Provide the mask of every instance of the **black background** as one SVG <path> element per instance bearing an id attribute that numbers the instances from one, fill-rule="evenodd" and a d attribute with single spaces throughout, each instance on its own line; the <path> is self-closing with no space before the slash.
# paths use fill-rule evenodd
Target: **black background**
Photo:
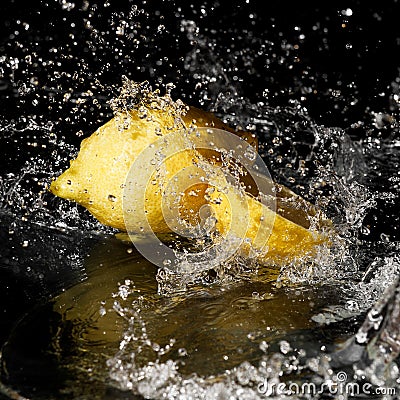
<path id="1" fill-rule="evenodd" d="M 201 49 L 201 44 L 191 43 L 181 25 L 182 20 L 190 20 L 195 22 L 201 34 L 215 41 L 214 53 L 216 60 L 226 62 L 226 75 L 230 78 L 235 74 L 244 81 L 236 86 L 239 94 L 253 101 L 263 99 L 262 90 L 267 87 L 271 93 L 267 101 L 272 105 L 286 105 L 289 99 L 304 98 L 304 88 L 316 89 L 315 93 L 311 91 L 302 102 L 317 123 L 348 128 L 357 121 L 371 119 L 371 111 L 391 111 L 390 95 L 393 91 L 393 84 L 398 77 L 400 37 L 398 18 L 400 9 L 398 1 L 366 2 L 352 0 L 324 2 L 316 1 L 295 2 L 281 1 L 210 1 L 192 2 L 174 1 L 114 2 L 108 7 L 103 6 L 104 2 L 88 2 L 90 6 L 98 3 L 90 22 L 98 31 L 103 32 L 104 44 L 96 46 L 94 55 L 88 43 L 93 42 L 93 30 L 87 27 L 88 11 L 82 11 L 83 1 L 71 2 L 75 5 L 69 12 L 62 8 L 62 1 L 32 2 L 28 4 L 18 1 L 2 1 L 0 8 L 2 16 L 0 53 L 22 59 L 33 50 L 41 60 L 26 73 L 23 62 L 10 81 L 6 69 L 2 80 L 2 114 L 17 115 L 24 112 L 46 113 L 50 117 L 60 112 L 54 105 L 49 109 L 48 101 L 43 101 L 33 107 L 29 97 L 15 99 L 15 87 L 31 75 L 38 78 L 39 87 L 53 86 L 54 70 L 74 72 L 85 75 L 86 83 L 80 83 L 64 77 L 56 82 L 61 87 L 84 91 L 96 76 L 106 85 L 120 84 L 122 74 L 138 81 L 148 79 L 151 84 L 172 82 L 177 86 L 173 94 L 192 104 L 210 108 L 213 100 L 202 100 L 194 85 L 199 82 L 194 77 L 195 71 L 185 70 L 182 59 L 197 46 Z M 115 36 L 115 13 L 127 13 L 135 3 L 146 12 L 135 16 L 137 31 L 145 37 L 139 47 L 132 41 Z M 252 41 L 251 36 L 270 42 L 264 49 L 265 54 L 253 58 L 251 66 L 245 65 L 241 57 L 246 46 L 251 51 L 260 46 Z M 96 86 L 94 95 L 105 101 L 110 94 L 107 89 Z M 92 129 L 93 115 L 89 115 L 86 121 L 79 120 L 80 128 Z M 60 68 L 50 67 L 42 62 L 51 59 L 62 62 Z M 286 44 L 300 46 L 287 56 L 282 46 Z M 227 49 L 241 53 L 233 62 L 227 53 Z M 341 97 L 331 96 L 331 90 L 341 90 Z M 341 10 L 352 9 L 352 16 L 346 16 Z M 158 35 L 157 28 L 162 23 L 166 28 Z M 348 105 L 354 96 L 359 101 L 353 106 Z M 58 54 L 50 53 L 52 47 L 58 48 Z M 68 111 L 68 105 L 64 104 L 63 115 Z M 299 34 L 305 34 L 305 40 L 299 40 Z M 72 57 L 68 60 L 61 58 L 67 54 Z M 168 60 L 157 66 L 165 56 Z M 28 23 L 30 27 L 25 30 L 23 23 Z M 291 62 L 298 56 L 299 62 Z M 281 56 L 285 62 L 278 62 Z"/>
<path id="2" fill-rule="evenodd" d="M 198 47 L 203 54 L 202 37 L 207 36 L 215 46 L 213 52 L 217 65 L 226 62 L 226 75 L 231 83 L 235 75 L 239 79 L 234 88 L 239 96 L 254 102 L 261 100 L 273 106 L 287 106 L 296 99 L 319 125 L 343 127 L 355 140 L 369 136 L 380 138 L 393 134 L 394 129 L 374 126 L 373 113 L 380 112 L 398 118 L 398 105 L 394 104 L 393 95 L 399 92 L 400 8 L 397 0 L 367 2 L 359 0 L 335 1 L 158 1 L 136 2 L 147 13 L 135 15 L 138 31 L 145 36 L 138 47 L 133 41 L 114 36 L 112 13 L 126 13 L 135 2 L 114 2 L 108 7 L 98 0 L 96 13 L 90 19 L 92 25 L 103 33 L 104 43 L 97 41 L 95 52 L 91 47 L 94 33 L 87 26 L 88 11 L 82 11 L 84 2 L 76 1 L 70 12 L 62 8 L 62 1 L 16 1 L 2 0 L 0 6 L 0 57 L 21 59 L 19 68 L 13 71 L 2 61 L 0 65 L 3 69 L 0 78 L 0 121 L 16 120 L 22 115 L 57 121 L 57 129 L 70 144 L 78 145 L 82 137 L 74 134 L 80 129 L 86 135 L 112 115 L 106 101 L 115 93 L 113 87 L 120 84 L 122 74 L 136 81 L 148 80 L 152 84 L 173 82 L 176 86 L 173 93 L 188 103 L 207 109 L 213 108 L 216 94 L 223 86 L 223 79 L 214 89 L 211 83 L 206 87 L 210 96 L 204 100 L 202 89 L 197 89 L 196 71 L 185 69 L 183 59 Z M 32 304 L 33 292 L 37 292 L 37 298 L 50 295 L 47 291 L 29 283 L 23 275 L 16 275 L 7 270 L 7 265 L 2 265 L 0 317 L 1 321 L 0 343 L 7 337 L 10 327 Z M 36 156 L 38 151 L 20 141 L 1 137 L 1 174 L 18 171 L 28 158 Z M 72 113 L 75 103 L 62 101 L 67 88 L 71 88 L 72 99 L 90 88 L 102 107 L 83 107 L 78 115 Z M 198 43 L 191 41 L 181 28 L 182 20 L 193 20 L 199 29 Z M 268 43 L 259 57 L 253 57 L 250 66 L 244 62 L 243 49 L 257 50 L 263 41 Z M 0 251 L 8 257 L 13 253 L 7 233 L 0 235 Z M 398 224 L 397 210 L 384 214 L 382 224 Z M 34 89 L 21 94 L 20 88 L 24 84 Z M 35 65 L 24 61 L 32 52 Z M 353 15 L 346 17 L 341 11 L 351 8 Z M 55 70 L 71 74 L 56 78 Z M 38 83 L 34 87 L 28 82 L 33 76 Z M 166 26 L 161 35 L 157 33 L 160 24 Z M 59 62 L 59 66 L 49 66 L 48 60 Z M 268 99 L 262 94 L 267 87 L 269 91 Z M 340 96 L 331 95 L 340 89 Z M 2 229 L 9 230 L 4 221 Z M 284 47 L 298 45 L 298 49 Z M 304 33 L 304 41 L 298 38 Z M 97 2 L 89 1 L 91 7 Z M 238 57 L 231 57 L 237 51 Z"/>

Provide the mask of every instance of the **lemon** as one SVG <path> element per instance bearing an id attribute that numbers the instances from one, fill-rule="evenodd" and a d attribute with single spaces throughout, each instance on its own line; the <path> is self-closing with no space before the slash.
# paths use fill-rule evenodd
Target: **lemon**
<path id="1" fill-rule="evenodd" d="M 189 126 L 220 128 L 234 132 L 213 115 L 190 106 L 186 113 L 179 116 L 178 121 L 175 115 L 164 109 L 155 109 L 147 108 L 144 119 L 136 109 L 129 112 L 121 113 L 96 130 L 92 135 L 82 141 L 79 153 L 76 159 L 70 162 L 70 167 L 50 184 L 50 191 L 57 196 L 77 202 L 83 206 L 103 224 L 121 230 L 126 230 L 123 214 L 123 194 L 126 178 L 133 162 L 143 150 L 163 136 Z M 170 228 L 165 223 L 160 205 L 162 189 L 159 182 L 154 185 L 147 185 L 146 192 L 146 213 L 153 231 L 157 233 L 163 233 L 170 232 Z M 192 165 L 197 156 L 197 151 L 187 150 L 179 153 L 165 161 L 165 181 L 187 166 Z M 246 132 L 235 132 L 253 145 L 257 145 L 255 136 Z M 199 151 L 208 158 L 216 157 L 211 150 L 203 152 Z"/>
<path id="2" fill-rule="evenodd" d="M 240 136 L 257 150 L 256 136 L 246 132 L 236 132 L 210 113 L 180 104 L 182 112 L 171 106 L 170 97 L 157 97 L 158 101 L 139 105 L 129 110 L 123 110 L 83 141 L 76 159 L 70 161 L 70 167 L 51 183 L 50 190 L 56 196 L 79 203 L 103 224 L 123 232 L 127 230 L 124 217 L 124 191 L 131 166 L 143 151 L 163 137 L 175 132 L 193 127 L 211 127 L 230 131 Z M 179 199 L 180 205 L 179 210 L 180 218 L 191 226 L 199 224 L 199 213 L 203 205 L 209 205 L 216 220 L 215 228 L 223 235 L 233 234 L 245 239 L 240 249 L 248 255 L 255 251 L 260 262 L 280 265 L 296 258 L 311 254 L 316 251 L 316 246 L 327 242 L 327 236 L 318 230 L 322 225 L 329 225 L 329 221 L 319 218 L 317 212 L 313 206 L 283 186 L 275 184 L 277 199 L 277 210 L 270 209 L 259 200 L 258 193 L 251 176 L 246 174 L 240 178 L 247 193 L 239 197 L 232 185 L 225 185 L 226 191 L 215 190 L 207 195 L 208 184 L 197 184 L 186 189 Z M 152 165 L 153 160 L 147 160 L 148 168 L 155 170 L 144 187 L 144 211 L 152 231 L 157 234 L 170 233 L 171 227 L 164 218 L 162 198 L 168 189 L 168 183 L 182 171 L 204 159 L 214 166 L 221 162 L 221 156 L 217 150 L 191 148 L 187 147 L 162 161 L 162 173 Z M 309 228 L 311 218 L 318 219 L 317 230 Z M 229 143 L 219 143 L 219 148 L 229 146 Z"/>
<path id="3" fill-rule="evenodd" d="M 315 256 L 319 245 L 326 245 L 329 241 L 330 230 L 325 228 L 330 227 L 329 221 L 319 218 L 319 230 L 312 230 L 297 224 L 273 211 L 264 204 L 249 194 L 245 194 L 245 201 L 231 203 L 230 197 L 235 196 L 232 187 L 227 186 L 224 191 L 216 190 L 210 195 L 212 199 L 209 203 L 216 219 L 216 229 L 225 236 L 229 233 L 234 236 L 242 238 L 241 253 L 256 258 L 260 263 L 265 264 L 281 266 L 296 259 L 303 259 L 307 256 Z M 247 220 L 242 217 L 247 214 Z M 236 233 L 237 229 L 241 231 Z"/>

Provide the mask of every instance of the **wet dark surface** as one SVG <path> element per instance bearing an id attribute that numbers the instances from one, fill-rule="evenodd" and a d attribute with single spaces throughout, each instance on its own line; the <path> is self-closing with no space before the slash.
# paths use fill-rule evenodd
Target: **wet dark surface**
<path id="1" fill-rule="evenodd" d="M 30 178 L 48 179 L 49 175 L 38 168 L 20 182 L 17 190 L 26 203 L 4 193 L 8 174 L 18 174 L 25 165 L 39 158 L 52 161 L 54 174 L 65 168 L 80 141 L 113 115 L 107 103 L 114 94 L 123 74 L 136 81 L 148 80 L 153 84 L 175 83 L 174 96 L 201 108 L 213 110 L 244 126 L 252 117 L 247 105 L 261 102 L 275 111 L 288 106 L 308 110 L 308 123 L 296 122 L 297 137 L 307 142 L 310 125 L 342 128 L 356 144 L 360 143 L 362 159 L 356 166 L 355 178 L 347 180 L 363 183 L 372 192 L 377 191 L 376 205 L 366 213 L 363 225 L 369 228 L 358 233 L 358 238 L 370 243 L 374 251 L 360 250 L 359 258 L 365 267 L 376 257 L 382 259 L 389 254 L 386 245 L 399 243 L 399 97 L 400 3 L 394 0 L 369 3 L 360 1 L 320 2 L 256 2 L 252 0 L 228 2 L 162 2 L 158 4 L 127 2 L 113 3 L 108 7 L 90 2 L 42 1 L 27 5 L 21 1 L 3 1 L 0 7 L 3 22 L 0 27 L 0 122 L 4 126 L 0 133 L 2 190 L 0 228 L 0 346 L 5 342 L 14 328 L 18 326 L 15 343 L 25 328 L 16 324 L 28 315 L 21 325 L 33 330 L 32 341 L 35 345 L 18 346 L 24 359 L 31 357 L 30 374 L 14 375 L 15 382 L 26 384 L 27 391 L 40 379 L 42 383 L 63 381 L 62 370 L 52 367 L 55 360 L 42 354 L 54 327 L 60 324 L 60 314 L 54 312 L 49 299 L 88 279 L 85 261 L 94 245 L 107 241 L 107 235 L 51 227 L 59 214 L 52 220 L 41 214 L 40 205 L 31 208 L 28 193 L 36 193 L 43 188 Z M 342 322 L 306 332 L 304 343 L 310 336 L 317 342 L 333 342 L 340 329 L 350 326 L 348 334 L 354 334 L 365 313 Z M 57 139 L 51 140 L 21 116 L 42 126 L 49 121 L 53 123 L 47 131 L 56 131 Z M 62 202 L 48 193 L 43 196 L 50 212 L 57 209 Z M 78 206 L 75 213 L 83 220 L 93 221 L 88 213 Z M 345 157 L 341 172 L 343 176 L 355 166 Z M 90 89 L 97 102 L 80 105 L 77 99 L 90 97 Z M 103 398 L 129 398 L 134 398 L 120 392 L 105 394 Z M 115 33 L 122 20 L 129 21 L 122 36 Z M 265 157 L 274 165 L 275 159 L 268 155 L 268 136 L 265 140 Z M 285 172 L 276 172 L 276 178 L 286 184 Z M 55 374 L 34 376 L 35 369 Z M 289 144 L 278 149 L 283 154 L 291 149 Z M 61 140 L 67 145 L 62 151 L 57 145 Z M 45 224 L 30 224 L 33 217 Z M 308 152 L 311 146 L 304 145 L 299 151 Z M 79 217 L 70 219 L 79 228 Z M 18 372 L 18 358 L 8 357 L 13 360 Z M 132 11 L 135 4 L 145 12 Z M 43 385 L 43 394 L 52 387 Z M 293 340 L 301 340 L 295 331 Z"/>

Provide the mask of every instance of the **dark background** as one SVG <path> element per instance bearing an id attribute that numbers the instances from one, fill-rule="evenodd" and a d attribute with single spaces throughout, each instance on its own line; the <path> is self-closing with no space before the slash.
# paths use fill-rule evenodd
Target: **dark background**
<path id="1" fill-rule="evenodd" d="M 68 102 L 59 110 L 57 102 L 69 87 L 75 95 L 90 88 L 102 103 L 110 97 L 111 86 L 120 84 L 122 74 L 136 81 L 149 80 L 151 84 L 173 82 L 176 86 L 174 94 L 192 104 L 210 109 L 214 102 L 212 84 L 208 82 L 208 99 L 202 98 L 202 90 L 195 87 L 201 80 L 193 70 L 184 68 L 184 60 L 188 53 L 197 48 L 201 56 L 207 53 L 201 38 L 206 36 L 213 45 L 212 52 L 216 63 L 223 61 L 225 77 L 231 84 L 235 75 L 237 94 L 253 100 L 263 100 L 272 105 L 287 105 L 289 100 L 299 99 L 318 123 L 346 128 L 359 121 L 369 121 L 372 111 L 394 111 L 391 96 L 398 88 L 400 34 L 398 19 L 400 9 L 398 1 L 366 2 L 352 0 L 331 2 L 309 1 L 302 2 L 274 1 L 206 1 L 192 2 L 176 1 L 114 2 L 106 8 L 101 2 L 71 2 L 75 6 L 68 11 L 67 1 L 36 1 L 28 3 L 7 0 L 2 2 L 0 9 L 2 16 L 0 53 L 20 60 L 18 69 L 3 68 L 2 86 L 2 113 L 15 116 L 25 112 L 45 113 L 50 118 L 59 118 L 68 114 Z M 84 132 L 99 122 L 98 110 L 86 108 L 86 118 L 76 118 Z M 38 94 L 35 104 L 27 93 L 15 99 L 16 87 L 24 83 L 29 87 L 29 77 L 37 80 L 32 97 Z M 182 20 L 195 22 L 199 32 L 192 41 L 182 26 Z M 125 29 L 125 36 L 115 35 L 116 28 L 122 19 L 133 25 Z M 133 13 L 132 19 L 125 18 L 134 4 L 145 11 Z M 224 80 L 222 74 L 215 73 L 217 78 L 223 88 Z M 75 128 L 73 119 L 66 124 L 67 130 Z M 270 91 L 267 99 L 262 93 L 266 87 Z M 346 15 L 347 8 L 352 10 L 351 17 Z M 264 53 L 254 57 L 256 50 L 260 50 Z M 59 75 L 68 71 L 73 76 Z M 331 94 L 339 89 L 340 95 Z M 350 104 L 356 98 L 356 104 Z"/>
<path id="2" fill-rule="evenodd" d="M 381 139 L 398 135 L 399 107 L 394 97 L 399 94 L 400 4 L 395 0 L 369 2 L 360 0 L 336 1 L 179 1 L 113 2 L 107 7 L 100 1 L 75 1 L 73 7 L 66 1 L 19 1 L 1 0 L 0 8 L 0 122 L 19 124 L 21 116 L 31 117 L 39 123 L 54 121 L 60 139 L 74 146 L 112 115 L 107 102 L 114 94 L 123 74 L 136 81 L 148 80 L 154 86 L 171 82 L 175 84 L 174 97 L 205 109 L 213 109 L 220 91 L 254 102 L 261 101 L 273 107 L 300 104 L 317 124 L 341 127 L 355 140 L 366 138 Z M 55 247 L 47 248 L 46 242 L 38 245 L 35 252 L 26 255 L 9 237 L 10 220 L 3 218 L 0 237 L 1 264 L 0 269 L 0 344 L 5 340 L 13 323 L 36 302 L 51 295 L 56 290 L 74 282 L 64 282 L 57 268 L 72 268 L 63 258 L 45 257 L 56 249 L 72 248 L 77 245 L 59 237 Z M 33 131 L 24 131 L 20 137 L 9 135 L 3 128 L 0 139 L 1 148 L 0 175 L 12 172 L 17 173 L 29 158 L 52 154 L 50 145 L 44 154 L 40 145 L 45 142 Z M 383 226 L 398 226 L 399 218 L 396 205 L 369 215 L 369 221 L 376 229 L 378 238 Z M 31 265 L 41 266 L 49 278 L 46 284 L 39 285 L 39 278 L 27 276 L 23 271 Z M 90 90 L 98 104 L 77 105 L 76 100 Z M 21 227 L 17 239 L 22 242 L 25 235 L 52 236 L 49 232 L 27 232 Z M 199 30 L 190 35 L 187 28 L 183 29 L 182 21 L 193 21 Z M 127 20 L 125 35 L 115 35 L 116 27 Z M 375 122 L 374 112 L 386 116 L 379 125 Z M 18 258 L 18 269 L 8 261 Z M 196 64 L 190 63 L 188 56 L 197 58 Z M 29 145 L 34 139 L 39 143 L 36 148 Z M 394 239 L 399 232 L 389 228 Z M 12 59 L 19 59 L 18 68 L 12 63 Z M 345 15 L 348 8 L 352 10 L 352 16 Z M 143 12 L 131 9 L 136 4 Z M 206 69 L 214 62 L 215 70 Z M 74 277 L 80 280 L 79 269 Z M 126 19 L 130 9 L 133 17 Z M 216 80 L 206 79 L 211 74 Z"/>

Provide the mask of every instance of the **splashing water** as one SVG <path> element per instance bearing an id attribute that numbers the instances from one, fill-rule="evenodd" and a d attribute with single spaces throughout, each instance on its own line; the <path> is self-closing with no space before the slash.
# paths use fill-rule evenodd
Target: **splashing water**
<path id="1" fill-rule="evenodd" d="M 351 362 L 351 352 L 338 362 L 334 355 L 339 344 L 372 327 L 361 323 L 379 299 L 395 302 L 385 291 L 399 275 L 398 213 L 399 185 L 399 79 L 394 75 L 386 90 L 390 105 L 385 108 L 378 100 L 357 115 L 364 83 L 321 73 L 300 58 L 313 32 L 326 44 L 328 22 L 314 21 L 310 27 L 296 25 L 290 34 L 278 19 L 272 23 L 268 35 L 250 21 L 260 21 L 253 11 L 244 32 L 234 25 L 217 29 L 205 27 L 201 19 L 227 13 L 199 5 L 191 11 L 184 6 L 154 10 L 146 4 L 113 9 L 110 5 L 59 1 L 41 8 L 43 14 L 55 11 L 66 31 L 52 36 L 22 13 L 20 18 L 6 22 L 13 32 L 0 59 L 1 89 L 8 112 L 1 116 L 0 132 L 5 151 L 0 179 L 1 241 L 8 244 L 1 256 L 1 271 L 10 271 L 18 280 L 19 295 L 37 303 L 3 340 L 1 390 L 13 399 L 17 392 L 32 399 L 90 398 L 128 398 L 128 393 L 154 399 L 281 398 L 322 398 L 326 395 L 348 395 L 339 391 L 343 382 L 363 383 L 364 376 L 375 385 L 400 389 L 396 359 L 391 360 L 382 379 L 383 360 L 372 341 L 368 351 L 375 360 L 371 367 Z M 320 208 L 333 222 L 338 235 L 331 249 L 321 248 L 317 256 L 285 266 L 276 280 L 273 272 L 237 255 L 211 270 L 192 275 L 172 273 L 168 268 L 157 269 L 139 256 L 130 243 L 115 239 L 115 230 L 100 225 L 83 207 L 54 197 L 47 190 L 51 180 L 62 172 L 77 154 L 81 140 L 112 116 L 120 117 L 122 125 L 130 123 L 122 118 L 125 110 L 146 105 L 159 108 L 172 107 L 178 118 L 185 110 L 184 101 L 213 111 L 229 125 L 256 133 L 260 143 L 260 153 L 276 181 L 287 186 Z M 332 111 L 325 121 L 313 111 L 319 101 L 327 101 Z M 317 393 L 287 392 L 290 382 L 300 389 L 303 382 L 314 384 Z M 358 10 L 339 12 L 340 26 L 349 24 Z M 371 324 L 390 338 L 390 331 L 378 321 Z M 322 384 L 332 382 L 338 391 L 334 392 Z M 283 394 L 276 391 L 279 383 L 286 385 Z M 30 45 L 36 28 L 36 46 Z M 167 54 L 163 48 L 174 49 L 176 54 Z M 342 51 L 355 51 L 356 43 Z"/>

